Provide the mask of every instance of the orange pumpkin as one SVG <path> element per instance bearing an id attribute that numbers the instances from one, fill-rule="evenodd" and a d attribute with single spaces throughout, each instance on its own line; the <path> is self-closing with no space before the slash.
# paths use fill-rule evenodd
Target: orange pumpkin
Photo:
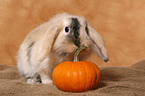
<path id="1" fill-rule="evenodd" d="M 54 83 L 58 89 L 71 92 L 79 92 L 91 90 L 96 88 L 99 83 L 100 79 L 100 71 L 98 67 L 93 63 L 88 61 L 78 61 L 78 58 L 77 58 L 81 50 L 82 50 L 87 47 L 83 46 L 82 47 L 78 49 L 75 55 L 74 60 L 76 62 L 67 61 L 62 63 L 57 66 L 56 67 L 53 72 L 52 77 Z"/>

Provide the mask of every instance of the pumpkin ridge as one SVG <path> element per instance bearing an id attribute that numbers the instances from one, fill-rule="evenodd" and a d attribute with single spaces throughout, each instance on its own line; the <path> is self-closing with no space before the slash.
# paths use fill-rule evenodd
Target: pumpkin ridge
<path id="1" fill-rule="evenodd" d="M 59 85 L 61 90 L 62 88 L 65 89 L 64 82 L 62 81 L 63 79 L 64 74 L 63 70 L 64 70 L 65 66 L 64 67 L 65 63 L 63 63 L 60 65 L 59 72 L 60 76 L 58 76 L 59 78 L 58 82 L 59 80 L 58 87 Z M 62 69 L 60 68 L 64 68 Z"/>
<path id="2" fill-rule="evenodd" d="M 84 68 L 85 72 L 84 70 L 85 74 L 85 79 L 86 77 L 85 84 L 85 91 L 87 89 L 88 91 L 87 87 L 88 81 L 88 77 L 87 73 L 88 75 L 86 65 L 83 61 Z"/>
<path id="3" fill-rule="evenodd" d="M 96 76 L 95 71 L 95 70 L 93 66 L 94 65 L 89 64 L 88 68 L 89 68 L 91 74 L 89 75 L 93 75 L 89 77 L 91 77 L 91 82 L 89 86 L 91 87 L 88 89 L 92 89 L 95 84 L 93 83 L 95 82 L 94 78 L 95 80 L 94 75 L 96 78 L 95 74 Z M 88 61 L 85 62 L 90 63 Z"/>
<path id="4" fill-rule="evenodd" d="M 72 70 L 74 69 L 73 66 L 73 62 L 71 62 L 70 68 L 71 72 L 70 73 L 70 77 L 73 76 L 73 74 Z M 72 91 L 73 90 L 72 86 L 74 86 L 73 83 L 72 79 L 73 81 L 73 79 L 70 78 L 70 82 L 71 80 L 70 85 L 70 90 Z M 73 78 L 74 77 L 72 77 L 72 78 Z"/>
<path id="5" fill-rule="evenodd" d="M 89 63 L 88 68 L 90 74 L 87 75 L 89 75 L 89 79 L 88 77 L 90 83 L 88 89 L 89 91 L 92 87 L 92 81 L 93 77 L 92 79 L 93 75 L 94 75 L 92 69 L 91 71 L 92 67 L 92 65 L 91 67 Z"/>
<path id="6" fill-rule="evenodd" d="M 67 80 L 67 86 L 66 86 L 67 88 L 65 89 L 68 91 L 72 90 L 73 83 L 72 83 L 73 82 L 72 79 L 70 78 L 72 76 L 73 62 L 70 61 L 69 63 L 67 64 L 67 68 L 65 70 L 68 70 L 67 72 L 65 72 L 67 75 L 66 76 L 67 78 L 64 78 L 65 80 Z M 68 75 L 68 71 L 69 71 L 69 75 Z M 70 81 L 68 82 L 68 81 Z M 67 87 L 68 86 L 68 87 Z"/>
<path id="7" fill-rule="evenodd" d="M 97 67 L 98 66 L 93 63 L 91 61 L 90 63 L 93 67 L 94 69 L 95 67 L 96 74 L 96 78 L 95 82 L 96 80 L 94 88 L 92 89 L 95 89 L 98 85 L 100 81 L 101 76 L 100 69 Z M 89 61 L 88 60 L 88 62 L 89 62 Z"/>
<path id="8" fill-rule="evenodd" d="M 73 88 L 74 88 L 74 91 L 80 90 L 79 87 L 76 87 L 79 86 L 80 83 L 80 78 L 79 77 L 81 76 L 78 74 L 78 71 L 80 68 L 79 67 L 80 64 L 78 64 L 78 62 L 74 62 L 75 65 L 75 67 L 73 66 L 74 67 L 74 70 L 73 71 L 74 80 L 73 81 L 74 82 Z M 75 85 L 75 86 L 74 86 Z"/>
<path id="9" fill-rule="evenodd" d="M 92 80 L 92 88 L 93 90 L 95 86 L 96 88 L 95 84 L 96 85 L 97 78 L 97 74 L 96 70 L 92 64 L 90 64 L 91 66 L 94 70 L 94 75 L 96 75 L 92 77 L 94 77 Z"/>
<path id="10" fill-rule="evenodd" d="M 81 72 L 80 70 L 81 74 L 81 79 L 79 79 L 80 81 L 79 82 L 81 83 L 79 87 L 80 90 L 78 91 L 84 91 L 83 88 L 84 86 L 82 85 L 86 85 L 86 79 L 85 81 L 86 75 L 85 68 L 84 67 L 84 63 L 80 64 L 82 62 L 80 61 L 79 60 L 79 64 L 81 67 Z M 82 77 L 83 76 L 84 81 L 83 79 L 82 81 Z M 84 84 L 82 84 L 82 82 L 83 80 Z M 84 73 L 84 74 L 83 75 L 83 73 Z"/>
<path id="11" fill-rule="evenodd" d="M 62 72 L 64 73 L 63 76 L 62 80 L 63 79 L 63 84 L 64 82 L 63 87 L 64 85 L 64 90 L 67 91 L 68 89 L 67 88 L 68 84 L 65 82 L 67 82 L 67 78 L 64 78 L 67 74 L 67 72 Z M 68 70 L 67 66 L 64 66 L 63 69 L 63 71 L 66 71 L 67 68 Z"/>

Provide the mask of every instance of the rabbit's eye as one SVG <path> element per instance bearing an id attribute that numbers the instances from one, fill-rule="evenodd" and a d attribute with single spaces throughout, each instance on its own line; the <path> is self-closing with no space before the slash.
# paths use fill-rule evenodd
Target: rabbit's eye
<path id="1" fill-rule="evenodd" d="M 66 33 L 70 32 L 70 28 L 69 27 L 65 27 L 65 31 Z"/>

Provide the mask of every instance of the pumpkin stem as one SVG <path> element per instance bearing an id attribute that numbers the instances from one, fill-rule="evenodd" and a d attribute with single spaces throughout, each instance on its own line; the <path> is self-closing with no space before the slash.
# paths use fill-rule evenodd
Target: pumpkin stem
<path id="1" fill-rule="evenodd" d="M 79 61 L 78 57 L 80 53 L 83 49 L 88 48 L 84 45 L 83 45 L 77 49 L 74 56 L 74 62 L 75 62 Z"/>

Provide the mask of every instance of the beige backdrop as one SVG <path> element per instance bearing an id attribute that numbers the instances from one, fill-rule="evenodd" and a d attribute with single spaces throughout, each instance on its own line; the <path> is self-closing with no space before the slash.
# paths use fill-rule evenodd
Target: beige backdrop
<path id="1" fill-rule="evenodd" d="M 67 12 L 71 14 L 84 16 L 92 26 L 101 34 L 104 39 L 110 57 L 110 61 L 106 64 L 97 57 L 93 55 L 88 59 L 96 63 L 100 66 L 127 66 L 137 62 L 140 60 L 145 58 L 145 0 L 0 0 L 0 64 L 12 65 L 16 65 L 16 61 L 15 57 L 19 46 L 25 37 L 27 33 L 28 33 L 33 29 L 42 23 L 49 20 L 49 18 L 53 16 L 58 13 Z"/>

